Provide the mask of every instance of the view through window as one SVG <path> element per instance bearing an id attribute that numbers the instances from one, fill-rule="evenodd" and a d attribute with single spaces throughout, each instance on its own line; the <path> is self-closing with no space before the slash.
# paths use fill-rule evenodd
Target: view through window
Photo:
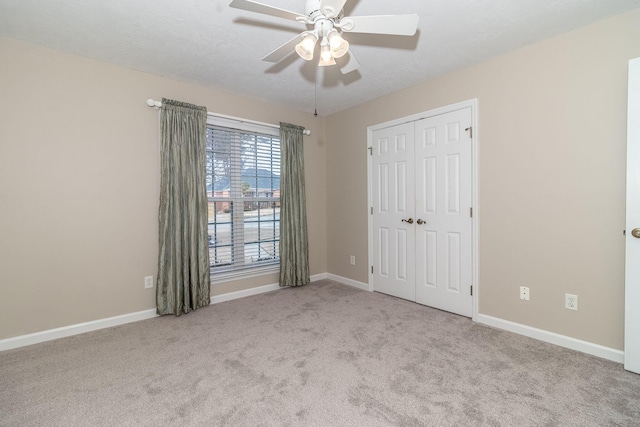
<path id="1" fill-rule="evenodd" d="M 267 267 L 279 264 L 280 177 L 280 143 L 276 128 L 273 135 L 212 125 L 207 125 L 207 163 L 208 227 L 211 270 L 212 274 L 220 273 L 239 272 L 258 267 Z"/>

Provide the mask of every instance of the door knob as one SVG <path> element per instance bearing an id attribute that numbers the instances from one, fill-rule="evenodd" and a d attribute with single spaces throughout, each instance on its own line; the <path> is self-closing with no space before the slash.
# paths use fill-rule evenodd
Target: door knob
<path id="1" fill-rule="evenodd" d="M 406 219 L 402 219 L 402 222 L 407 222 L 409 224 L 413 224 L 414 221 L 413 218 L 409 218 L 408 220 Z"/>
<path id="2" fill-rule="evenodd" d="M 423 219 L 419 219 L 416 221 L 418 225 L 426 224 L 426 221 L 422 220 Z"/>
<path id="3" fill-rule="evenodd" d="M 640 228 L 634 228 L 631 233 L 633 237 L 638 238 L 640 238 Z"/>

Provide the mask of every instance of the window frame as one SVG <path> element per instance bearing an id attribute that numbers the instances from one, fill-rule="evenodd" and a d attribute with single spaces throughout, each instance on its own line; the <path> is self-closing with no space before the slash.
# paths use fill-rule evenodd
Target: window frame
<path id="1" fill-rule="evenodd" d="M 264 123 L 250 121 L 228 116 L 216 115 L 210 113 L 207 118 L 207 126 L 214 126 L 247 133 L 271 136 L 280 139 L 280 131 L 278 127 Z M 278 258 L 272 261 L 253 266 L 245 266 L 217 271 L 211 265 L 210 270 L 210 275 L 213 284 L 217 282 L 223 282 L 261 276 L 268 274 L 278 273 L 280 269 L 280 259 L 278 254 Z M 242 205 L 244 210 L 244 202 L 256 202 L 269 201 L 280 202 L 280 197 L 242 197 Z M 243 225 L 238 228 L 243 236 L 244 232 L 244 217 L 231 215 L 234 229 L 239 224 Z M 222 200 L 213 196 L 213 186 L 212 188 L 212 197 L 208 197 L 208 203 L 215 202 L 229 201 L 228 197 Z M 232 156 L 240 156 L 239 147 L 237 146 L 232 149 Z M 236 257 L 241 251 L 237 247 L 233 248 Z M 231 198 L 237 198 L 239 195 L 232 195 Z M 231 212 L 238 208 L 234 207 Z M 279 234 L 277 237 L 279 245 Z M 239 184 L 235 182 L 236 187 Z M 230 188 L 233 189 L 233 183 Z"/>

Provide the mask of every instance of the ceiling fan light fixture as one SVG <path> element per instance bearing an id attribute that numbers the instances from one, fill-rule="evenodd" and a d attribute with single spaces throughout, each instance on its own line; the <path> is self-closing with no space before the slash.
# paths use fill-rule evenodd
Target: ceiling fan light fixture
<path id="1" fill-rule="evenodd" d="M 327 61 L 320 59 L 318 66 L 323 67 L 327 66 L 336 65 L 336 63 L 333 57 L 332 57 Z"/>
<path id="2" fill-rule="evenodd" d="M 341 37 L 337 30 L 333 29 L 329 32 L 328 39 L 331 50 L 334 58 L 339 58 L 345 55 L 349 49 L 349 43 Z"/>
<path id="3" fill-rule="evenodd" d="M 307 32 L 303 37 L 302 41 L 295 46 L 295 49 L 298 55 L 305 60 L 309 61 L 309 60 L 313 59 L 314 51 L 318 38 L 318 36 L 312 32 Z"/>
<path id="4" fill-rule="evenodd" d="M 294 48 L 298 55 L 309 62 L 314 58 L 316 46 L 320 40 L 321 57 L 318 66 L 334 65 L 338 58 L 340 62 L 339 67 L 342 74 L 349 73 L 357 69 L 360 65 L 350 49 L 349 43 L 342 38 L 342 34 L 353 32 L 357 33 L 408 36 L 415 36 L 418 28 L 419 16 L 415 14 L 392 15 L 344 16 L 344 6 L 348 0 L 305 0 L 304 14 L 284 9 L 254 0 L 231 0 L 230 7 L 263 14 L 298 22 L 307 26 L 307 30 L 297 35 L 266 56 L 261 60 L 276 63 L 289 56 Z"/>
<path id="5" fill-rule="evenodd" d="M 325 38 L 321 44 L 321 50 L 320 57 L 319 66 L 326 66 L 335 65 L 336 63 L 333 56 L 331 49 L 328 43 Z"/>

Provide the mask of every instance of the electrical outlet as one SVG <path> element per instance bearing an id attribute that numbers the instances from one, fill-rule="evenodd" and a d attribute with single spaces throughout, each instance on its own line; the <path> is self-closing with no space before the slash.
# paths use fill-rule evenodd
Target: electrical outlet
<path id="1" fill-rule="evenodd" d="M 530 297 L 530 294 L 529 287 L 521 286 L 520 289 L 520 299 L 523 300 L 529 301 Z"/>
<path id="2" fill-rule="evenodd" d="M 147 288 L 153 288 L 153 284 L 154 284 L 153 280 L 153 276 L 146 276 L 144 279 L 144 287 Z"/>
<path id="3" fill-rule="evenodd" d="M 565 308 L 571 310 L 577 311 L 578 309 L 578 297 L 577 295 L 569 294 L 565 294 Z"/>
<path id="4" fill-rule="evenodd" d="M 356 263 L 355 256 L 351 255 L 350 258 L 350 263 L 351 265 L 355 265 Z"/>

